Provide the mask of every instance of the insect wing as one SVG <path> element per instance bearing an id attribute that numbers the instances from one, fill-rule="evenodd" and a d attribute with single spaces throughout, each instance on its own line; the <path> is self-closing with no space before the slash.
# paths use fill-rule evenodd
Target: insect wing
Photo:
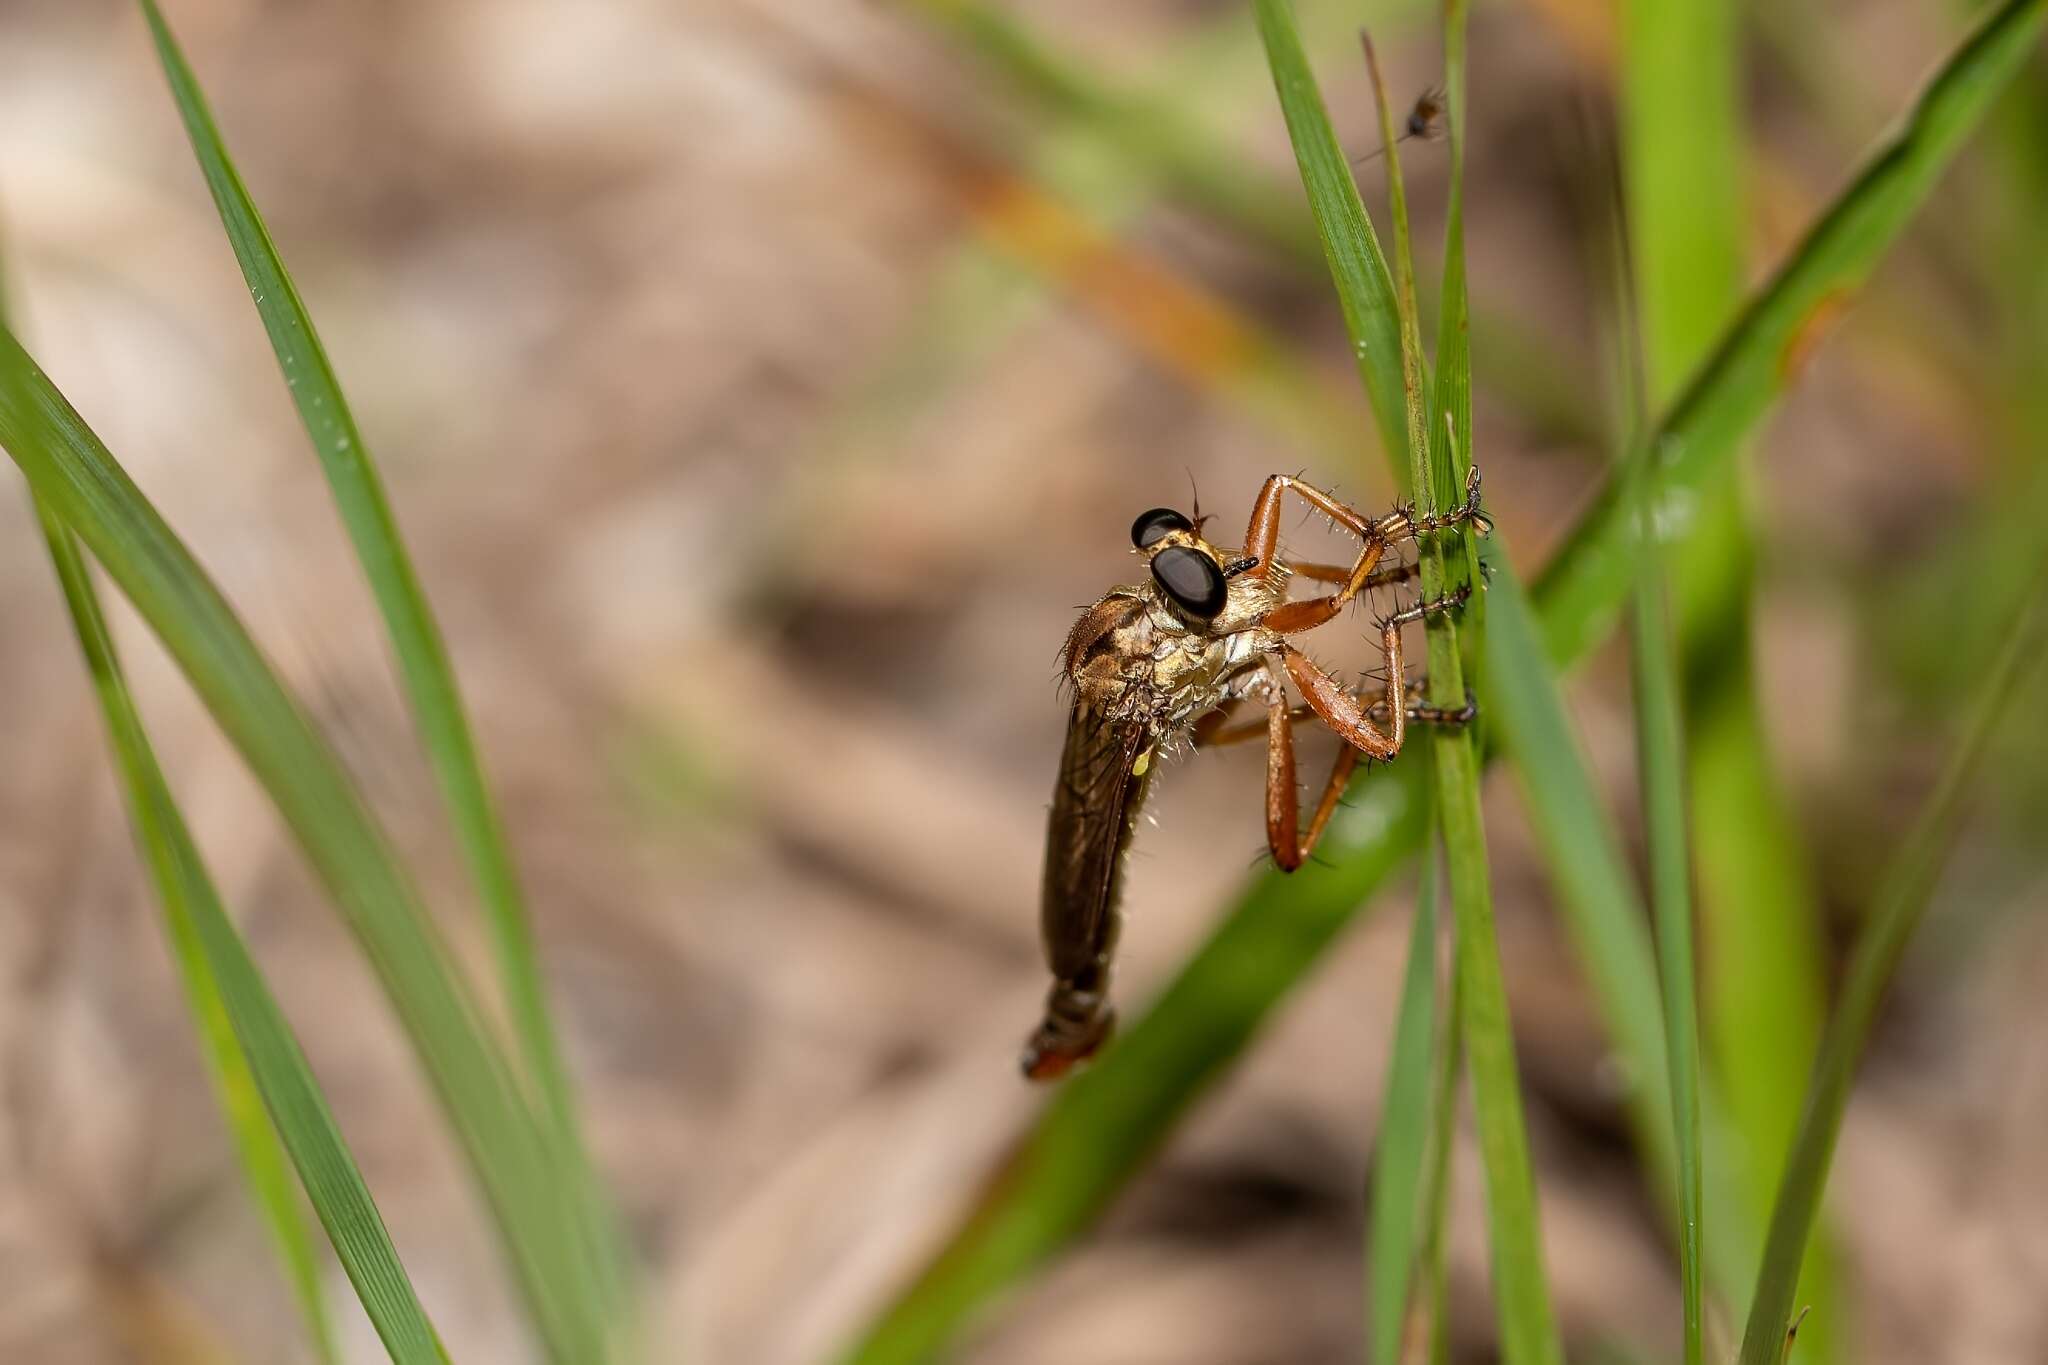
<path id="1" fill-rule="evenodd" d="M 1149 759 L 1148 729 L 1141 721 L 1109 721 L 1082 703 L 1071 714 L 1049 820 L 1042 906 L 1042 932 L 1048 965 L 1060 980 L 1076 979 L 1113 948 L 1117 928 L 1116 904 L 1124 858 L 1150 775 L 1140 759 Z"/>

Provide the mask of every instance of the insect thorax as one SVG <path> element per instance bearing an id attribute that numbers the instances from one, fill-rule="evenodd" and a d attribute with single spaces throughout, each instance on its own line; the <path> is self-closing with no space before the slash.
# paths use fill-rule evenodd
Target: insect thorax
<path id="1" fill-rule="evenodd" d="M 1162 738 L 1235 694 L 1237 681 L 1256 665 L 1263 634 L 1254 624 L 1224 631 L 1183 620 L 1147 586 L 1114 589 L 1085 612 L 1069 634 L 1063 653 L 1063 670 L 1078 699 L 1106 719 L 1142 718 Z M 1240 615 L 1235 601 L 1230 616 L 1253 621 L 1256 616 Z"/>

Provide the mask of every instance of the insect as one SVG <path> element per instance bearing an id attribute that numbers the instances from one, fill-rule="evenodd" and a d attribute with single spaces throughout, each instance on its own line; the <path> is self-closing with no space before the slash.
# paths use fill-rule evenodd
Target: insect
<path id="1" fill-rule="evenodd" d="M 1298 478 L 1274 474 L 1261 486 L 1240 550 L 1220 549 L 1202 538 L 1200 522 L 1167 507 L 1146 511 L 1132 524 L 1132 543 L 1149 568 L 1149 582 L 1114 588 L 1085 610 L 1062 646 L 1062 674 L 1074 697 L 1049 819 L 1041 914 L 1042 943 L 1054 979 L 1043 1020 L 1027 1042 L 1022 1069 L 1033 1080 L 1053 1079 L 1096 1051 L 1114 1028 L 1108 993 L 1111 961 L 1121 923 L 1118 908 L 1122 867 L 1159 753 L 1187 740 L 1202 748 L 1266 735 L 1268 746 L 1265 816 L 1268 847 L 1282 870 L 1295 870 L 1316 846 L 1361 755 L 1384 762 L 1400 752 L 1407 722 L 1462 723 L 1473 710 L 1426 707 L 1404 683 L 1401 626 L 1461 603 L 1469 589 L 1396 612 L 1378 623 L 1387 690 L 1374 701 L 1348 689 L 1288 641 L 1335 618 L 1362 591 L 1415 577 L 1415 564 L 1380 565 L 1390 550 L 1423 534 L 1466 523 L 1486 531 L 1476 468 L 1462 504 L 1439 517 L 1420 516 L 1404 507 L 1373 520 Z M 1362 542 L 1351 567 L 1283 561 L 1277 547 L 1283 500 L 1292 492 Z M 1304 834 L 1300 830 L 1292 724 L 1313 715 L 1345 741 Z M 1264 694 L 1265 723 L 1225 728 L 1232 709 L 1253 694 Z M 1289 601 L 1290 583 L 1296 577 L 1337 586 L 1333 592 Z M 1306 700 L 1290 708 L 1285 685 L 1290 678 Z"/>
<path id="2" fill-rule="evenodd" d="M 1433 141 L 1443 134 L 1446 92 L 1440 87 L 1430 87 L 1423 90 L 1411 108 L 1406 118 L 1403 132 L 1395 139 L 1396 143 L 1411 140 Z M 1382 147 L 1353 159 L 1353 165 L 1361 165 L 1384 154 L 1386 148 Z"/>

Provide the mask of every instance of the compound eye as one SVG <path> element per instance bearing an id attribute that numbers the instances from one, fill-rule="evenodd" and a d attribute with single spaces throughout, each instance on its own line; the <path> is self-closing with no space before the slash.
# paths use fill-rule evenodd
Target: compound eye
<path id="1" fill-rule="evenodd" d="M 1149 549 L 1171 532 L 1193 530 L 1193 524 L 1186 516 L 1170 508 L 1155 508 L 1140 515 L 1132 525 L 1131 536 L 1134 546 L 1140 550 Z"/>
<path id="2" fill-rule="evenodd" d="M 1175 545 L 1160 551 L 1151 561 L 1151 571 L 1159 587 L 1186 613 L 1201 620 L 1209 620 L 1221 613 L 1227 601 L 1227 590 L 1223 570 L 1212 558 L 1192 548 Z"/>

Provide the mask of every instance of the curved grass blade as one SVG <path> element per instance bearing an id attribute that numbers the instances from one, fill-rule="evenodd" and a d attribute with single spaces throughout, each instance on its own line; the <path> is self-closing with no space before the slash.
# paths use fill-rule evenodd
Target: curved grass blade
<path id="1" fill-rule="evenodd" d="M 322 1365 L 339 1365 L 340 1357 L 322 1285 L 317 1251 L 282 1148 L 210 967 L 180 898 L 160 881 L 158 888 L 167 934 L 204 1059 L 257 1209 L 268 1227 L 315 1352 Z M 133 813 L 153 788 L 164 786 L 122 675 L 87 566 L 70 531 L 32 492 L 30 496 L 60 588 L 97 689 Z M 191 843 L 173 802 L 168 806 L 179 841 Z M 141 851 L 154 872 L 166 867 L 145 846 Z M 0 322 L 7 318 L 7 297 L 0 291 Z M 139 845 L 142 837 L 141 819 L 134 818 Z M 125 739 L 132 732 L 133 750 Z"/>
<path id="2" fill-rule="evenodd" d="M 1964 813 L 1964 797 L 1997 731 L 2000 718 L 2032 665 L 2037 663 L 2048 629 L 2048 574 L 2038 575 L 2027 613 L 2017 622 L 1997 663 L 1986 677 L 1963 736 L 1905 841 L 1882 877 L 1869 917 L 1857 936 L 1838 1001 L 1828 1023 L 1804 1111 L 1781 1184 L 1741 1350 L 1740 1365 L 1778 1365 L 1785 1352 L 1804 1249 L 1819 1209 L 1836 1141 L 1858 1065 L 1884 993 L 1925 910 Z"/>
<path id="3" fill-rule="evenodd" d="M 1202 1090 L 1228 1066 L 1264 1017 L 1420 839 L 1420 793 L 1398 767 L 1360 779 L 1324 846 L 1333 865 L 1259 876 L 1243 891 L 1216 932 L 1125 1037 L 1049 1103 L 1022 1151 L 922 1274 L 885 1311 L 849 1358 L 862 1361 L 917 1361 L 937 1353 L 975 1308 L 1041 1263 L 1092 1222 Z M 1942 66 L 1912 112 L 1725 334 L 1714 356 L 1656 428 L 1677 441 L 1662 471 L 1664 502 L 1700 484 L 1791 376 L 1777 364 L 1816 302 L 1841 280 L 1861 277 L 1888 246 L 1992 97 L 2009 81 L 2038 31 L 2046 0 L 2007 0 Z M 1569 536 L 1530 615 L 1544 655 L 1564 666 L 1581 659 L 1605 635 L 1633 580 L 1632 562 L 1611 492 L 1598 501 Z M 1494 714 L 1511 682 L 1501 675 L 1497 600 L 1490 609 L 1484 705 Z M 1651 997 L 1647 1053 L 1662 1070 L 1660 1011 Z M 1170 1056 L 1171 1077 L 1149 1075 L 1145 1065 L 1163 1052 Z M 1654 956 L 1643 943 L 1641 982 L 1654 981 Z M 1062 1170 L 1047 1157 L 1074 1152 L 1080 1171 Z M 1259 965 L 1241 978 L 1225 952 Z M 1128 1136 L 1142 1143 L 1133 1154 L 1114 1149 Z M 1211 992 L 1223 1018 L 1209 1015 Z"/>
<path id="4" fill-rule="evenodd" d="M 1378 1365 L 1398 1365 L 1409 1302 L 1416 1285 L 1433 1119 L 1432 1087 L 1437 1071 L 1431 1054 L 1447 1040 L 1437 986 L 1437 864 L 1431 836 L 1425 832 L 1413 921 L 1373 1156 L 1369 1206 L 1367 1254 L 1370 1358 Z"/>
<path id="5" fill-rule="evenodd" d="M 547 1005 L 527 908 L 441 633 L 427 603 L 379 476 L 308 312 L 228 154 L 200 89 L 154 0 L 139 0 L 181 118 L 305 428 L 321 461 L 351 540 L 377 601 L 416 721 L 484 905 L 500 981 L 519 1046 L 525 1077 L 552 1127 L 564 1161 L 589 1206 L 582 1211 L 590 1253 L 610 1281 L 624 1266 L 583 1148 L 570 1081 Z"/>
<path id="6" fill-rule="evenodd" d="M 610 1334 L 583 1247 L 577 1192 L 564 1189 L 554 1148 L 534 1119 L 427 913 L 337 757 L 278 679 L 219 591 L 92 431 L 5 329 L 0 329 L 0 438 L 38 495 L 91 549 L 159 637 L 265 788 L 356 936 L 415 1046 L 484 1192 L 540 1334 L 554 1360 L 589 1365 L 609 1359 Z"/>
<path id="7" fill-rule="evenodd" d="M 85 561 L 69 531 L 39 502 L 38 510 L 55 568 L 102 707 L 137 837 L 154 880 L 191 1005 L 247 1170 L 287 1265 L 322 1360 L 338 1361 L 311 1245 L 277 1145 L 281 1138 L 350 1281 L 392 1359 L 400 1365 L 447 1365 L 447 1358 L 401 1265 L 386 1228 L 295 1039 L 223 906 L 156 760 L 126 685 Z"/>
<path id="8" fill-rule="evenodd" d="M 1736 443 L 1789 382 L 1932 188 L 1997 93 L 2007 85 L 2039 37 L 2048 0 L 2004 0 L 1990 11 L 1935 73 L 1905 117 L 1732 324 L 1659 421 L 1644 455 L 1656 468 L 1656 525 L 1662 540 L 1682 540 L 1696 513 L 1696 495 L 1730 456 Z M 1546 569 L 1537 585 L 1551 656 L 1563 663 L 1583 657 L 1611 626 L 1633 576 L 1630 551 L 1634 535 L 1617 477 L 1612 477 Z"/>
<path id="9" fill-rule="evenodd" d="M 864 1365 L 901 1365 L 935 1358 L 973 1310 L 1053 1255 L 1094 1222 L 1115 1192 L 1141 1170 L 1180 1117 L 1250 1040 L 1277 998 L 1317 960 L 1370 894 L 1421 840 L 1425 790 L 1416 770 L 1398 765 L 1355 787 L 1318 844 L 1319 857 L 1289 876 L 1260 877 L 1144 1015 L 1087 1069 L 1062 1084 L 1028 1137 L 995 1174 L 979 1205 L 935 1260 L 899 1295 L 844 1359 Z"/>

